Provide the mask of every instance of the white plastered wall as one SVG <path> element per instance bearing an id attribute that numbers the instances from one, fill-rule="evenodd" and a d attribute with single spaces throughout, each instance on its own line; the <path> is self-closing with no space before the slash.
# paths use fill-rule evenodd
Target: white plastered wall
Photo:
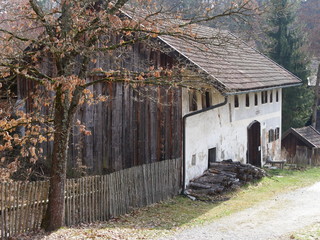
<path id="1" fill-rule="evenodd" d="M 255 93 L 249 93 L 250 104 L 249 108 L 245 106 L 245 94 L 239 95 L 239 107 L 235 109 L 234 102 L 234 96 L 228 96 L 228 100 L 227 104 L 221 107 L 191 116 L 186 119 L 186 146 L 185 151 L 186 163 L 186 186 L 190 180 L 201 175 L 208 167 L 208 150 L 211 148 L 216 148 L 216 160 L 220 161 L 228 159 L 235 161 L 247 162 L 247 127 L 254 121 L 258 121 L 261 125 L 261 154 L 262 164 L 265 160 L 267 155 L 271 156 L 275 159 L 279 159 L 281 152 L 281 136 L 276 140 L 268 143 L 268 133 L 270 129 L 280 128 L 280 136 L 281 134 L 281 105 L 282 93 L 281 89 L 268 90 L 268 102 L 264 104 L 261 103 L 261 92 L 257 92 L 258 98 L 258 106 L 254 104 Z M 189 112 L 189 99 L 187 89 L 183 93 L 183 115 Z M 212 90 L 212 104 L 217 104 L 224 101 L 224 97 L 216 91 Z M 198 109 L 201 109 L 201 97 L 198 97 Z M 279 97 L 279 101 L 276 103 L 276 91 L 278 91 Z M 273 100 L 270 104 L 270 94 L 272 90 Z M 195 162 L 192 162 L 192 158 L 195 154 Z"/>

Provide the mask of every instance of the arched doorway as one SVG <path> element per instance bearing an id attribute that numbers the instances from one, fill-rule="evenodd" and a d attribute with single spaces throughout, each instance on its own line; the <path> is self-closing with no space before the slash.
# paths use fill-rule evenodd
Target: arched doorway
<path id="1" fill-rule="evenodd" d="M 255 166 L 260 167 L 261 167 L 261 127 L 260 122 L 256 121 L 253 121 L 248 127 L 248 157 L 247 162 Z"/>

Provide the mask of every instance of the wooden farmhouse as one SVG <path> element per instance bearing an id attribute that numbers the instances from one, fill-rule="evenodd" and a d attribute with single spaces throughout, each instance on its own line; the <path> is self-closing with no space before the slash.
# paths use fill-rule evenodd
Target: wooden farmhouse
<path id="1" fill-rule="evenodd" d="M 267 156 L 280 159 L 281 151 L 281 119 L 282 89 L 302 84 L 301 80 L 268 58 L 227 32 L 221 32 L 205 26 L 192 25 L 192 30 L 198 38 L 193 39 L 162 35 L 153 39 L 152 44 L 138 43 L 127 49 L 124 55 L 101 55 L 95 63 L 94 68 L 106 70 L 118 68 L 139 69 L 149 65 L 164 69 L 174 67 L 177 63 L 185 68 L 179 76 L 173 76 L 184 81 L 187 88 L 174 86 L 154 86 L 134 87 L 127 83 L 111 83 L 94 85 L 91 89 L 94 93 L 108 96 L 108 102 L 91 105 L 84 105 L 79 109 L 76 117 L 93 133 L 90 137 L 80 133 L 76 126 L 73 130 L 69 150 L 69 164 L 70 170 L 80 163 L 87 167 L 89 173 L 96 174 L 108 173 L 138 165 L 170 159 L 180 159 L 184 185 L 207 169 L 210 163 L 230 159 L 244 163 L 250 163 L 256 166 L 262 166 Z M 21 80 L 18 84 L 18 99 L 26 98 L 32 86 Z M 42 66 L 50 76 L 55 71 L 49 61 L 43 61 Z M 50 158 L 51 145 L 47 144 L 45 152 Z M 27 112 L 32 106 L 26 101 L 25 108 Z M 98 77 L 93 75 L 88 81 Z M 222 37 L 217 40 L 217 35 Z"/>
<path id="2" fill-rule="evenodd" d="M 252 164 L 260 168 L 265 162 L 268 155 L 277 160 L 281 158 L 281 121 L 282 99 L 282 89 L 301 84 L 300 80 L 265 56 L 241 41 L 236 44 L 229 43 L 219 48 L 214 46 L 215 51 L 198 51 L 206 48 L 198 43 L 187 43 L 171 37 L 166 37 L 165 42 L 205 72 L 212 81 L 212 88 L 202 95 L 197 92 L 182 90 L 182 114 L 184 121 L 184 146 L 185 184 L 202 173 L 208 166 L 212 162 L 228 159 Z M 206 27 L 199 26 L 199 35 L 204 36 L 214 34 L 214 30 Z"/>

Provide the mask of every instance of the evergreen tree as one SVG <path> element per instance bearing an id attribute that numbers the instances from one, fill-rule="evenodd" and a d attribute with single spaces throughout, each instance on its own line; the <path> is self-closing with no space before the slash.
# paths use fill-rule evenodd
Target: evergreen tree
<path id="1" fill-rule="evenodd" d="M 282 130 L 286 130 L 291 127 L 303 127 L 310 117 L 312 109 L 312 91 L 307 86 L 307 79 L 309 75 L 309 71 L 307 70 L 308 60 L 306 55 L 302 50 L 303 40 L 303 36 L 296 21 L 296 6 L 294 0 L 270 0 L 270 12 L 267 20 L 268 25 L 271 29 L 267 31 L 268 41 L 268 55 L 276 62 L 297 76 L 302 80 L 303 84 L 302 86 L 298 87 L 287 88 L 283 90 Z"/>

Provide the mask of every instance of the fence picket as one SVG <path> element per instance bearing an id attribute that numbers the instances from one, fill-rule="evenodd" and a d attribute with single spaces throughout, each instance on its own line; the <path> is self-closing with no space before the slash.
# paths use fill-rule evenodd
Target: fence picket
<path id="1" fill-rule="evenodd" d="M 100 193 L 101 191 L 99 178 L 101 177 L 97 176 L 95 178 L 95 192 L 96 190 L 95 202 L 96 216 L 95 221 L 99 221 L 100 219 L 100 213 L 101 215 L 100 208 L 99 199 L 101 199 L 100 197 Z"/>
<path id="2" fill-rule="evenodd" d="M 4 231 L 5 233 L 4 226 L 4 201 L 3 202 L 4 196 L 3 197 L 4 193 L 4 184 L 2 183 L 0 183 L 1 191 L 1 201 L 0 199 L 1 207 L 1 227 L 0 225 L 1 229 L 1 239 L 4 239 Z"/>
<path id="3" fill-rule="evenodd" d="M 75 211 L 76 205 L 75 201 L 76 197 L 75 184 L 75 179 L 70 179 L 70 199 L 71 209 L 70 207 L 71 212 L 70 215 L 71 213 L 70 220 L 71 218 L 70 226 L 76 224 L 75 220 L 76 218 L 76 209 Z"/>
<path id="4" fill-rule="evenodd" d="M 38 212 L 36 217 L 35 226 L 35 230 L 40 228 L 42 217 L 43 216 L 42 211 L 42 198 L 44 186 L 44 182 L 40 182 L 39 185 L 40 183 L 39 193 L 38 191 L 37 206 Z"/>
<path id="5" fill-rule="evenodd" d="M 5 237 L 9 237 L 7 236 L 11 233 L 8 231 L 8 227 L 7 212 L 8 207 L 7 202 L 7 183 L 4 183 L 4 192 L 3 190 L 4 194 L 4 199 L 3 197 L 4 204 L 4 208 L 3 212 L 4 218 L 4 225 Z"/>

